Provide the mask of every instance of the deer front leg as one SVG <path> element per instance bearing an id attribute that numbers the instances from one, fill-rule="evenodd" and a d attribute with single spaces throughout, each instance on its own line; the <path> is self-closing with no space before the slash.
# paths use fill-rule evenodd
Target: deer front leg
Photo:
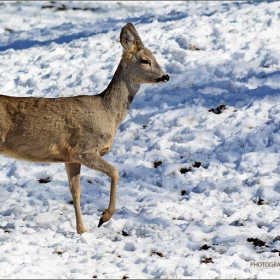
<path id="1" fill-rule="evenodd" d="M 110 198 L 108 208 L 104 210 L 103 214 L 99 221 L 98 227 L 99 227 L 105 222 L 109 221 L 115 212 L 116 208 L 117 186 L 118 181 L 119 179 L 119 175 L 115 167 L 110 164 L 102 158 L 99 154 L 95 153 L 84 153 L 77 155 L 73 158 L 83 165 L 87 167 L 101 172 L 107 175 L 111 179 Z"/>
<path id="2" fill-rule="evenodd" d="M 79 163 L 65 163 L 69 184 L 69 187 L 72 195 L 75 212 L 76 220 L 76 225 L 77 233 L 80 234 L 87 231 L 83 223 L 81 210 L 80 203 L 80 174 L 81 164 Z"/>

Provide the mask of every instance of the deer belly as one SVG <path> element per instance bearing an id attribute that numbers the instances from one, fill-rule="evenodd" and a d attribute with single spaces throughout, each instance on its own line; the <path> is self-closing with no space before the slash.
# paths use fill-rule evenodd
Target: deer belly
<path id="1" fill-rule="evenodd" d="M 44 162 L 48 163 L 55 162 L 67 162 L 71 161 L 69 157 L 69 147 L 62 145 L 64 146 L 59 146 L 55 144 L 52 145 L 52 146 L 39 149 L 35 149 L 30 146 L 26 146 L 16 147 L 5 149 L 1 152 L 6 156 L 22 160 L 33 162 L 40 162 L 44 163 Z"/>

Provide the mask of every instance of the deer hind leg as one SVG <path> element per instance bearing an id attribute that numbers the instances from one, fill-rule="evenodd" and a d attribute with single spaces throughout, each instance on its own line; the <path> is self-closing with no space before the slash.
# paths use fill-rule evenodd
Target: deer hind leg
<path id="1" fill-rule="evenodd" d="M 99 227 L 105 222 L 109 221 L 115 212 L 116 208 L 117 185 L 119 179 L 119 175 L 115 167 L 110 164 L 102 158 L 99 154 L 95 153 L 83 153 L 78 155 L 77 154 L 74 158 L 74 159 L 83 165 L 87 167 L 101 172 L 107 175 L 111 179 L 110 198 L 108 208 L 104 210 L 102 216 L 99 221 L 98 227 Z"/>
<path id="2" fill-rule="evenodd" d="M 82 215 L 80 204 L 80 174 L 81 164 L 77 163 L 65 163 L 69 184 L 69 187 L 72 195 L 75 212 L 76 220 L 76 225 L 77 233 L 80 234 L 87 231 L 83 224 Z"/>

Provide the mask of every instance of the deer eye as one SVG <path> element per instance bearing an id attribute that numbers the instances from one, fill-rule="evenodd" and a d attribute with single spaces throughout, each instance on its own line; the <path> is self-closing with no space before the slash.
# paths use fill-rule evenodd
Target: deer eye
<path id="1" fill-rule="evenodd" d="M 141 62 L 142 64 L 146 64 L 150 65 L 150 62 L 148 60 L 142 59 L 141 58 Z"/>

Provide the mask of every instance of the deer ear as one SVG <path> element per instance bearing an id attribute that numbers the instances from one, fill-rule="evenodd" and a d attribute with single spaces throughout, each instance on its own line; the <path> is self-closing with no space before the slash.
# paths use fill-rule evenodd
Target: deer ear
<path id="1" fill-rule="evenodd" d="M 126 51 L 134 49 L 136 44 L 135 39 L 132 33 L 127 27 L 127 24 L 126 26 L 122 28 L 120 36 L 120 40 L 121 44 Z"/>
<path id="2" fill-rule="evenodd" d="M 143 46 L 143 44 L 137 32 L 132 23 L 127 23 L 122 29 L 120 36 L 120 41 L 125 50 L 131 50 L 137 46 Z"/>

